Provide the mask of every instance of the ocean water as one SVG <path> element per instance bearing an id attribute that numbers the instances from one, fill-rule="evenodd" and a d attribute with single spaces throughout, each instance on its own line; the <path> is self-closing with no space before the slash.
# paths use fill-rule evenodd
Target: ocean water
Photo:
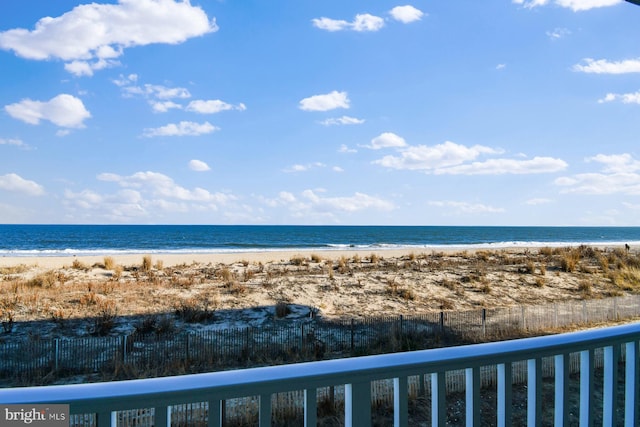
<path id="1" fill-rule="evenodd" d="M 291 250 L 331 250 L 352 248 L 366 250 L 404 248 L 422 249 L 467 248 L 496 248 L 534 246 L 613 245 L 640 245 L 640 227 L 504 227 L 450 226 L 320 226 L 206 225 L 0 225 L 0 256 L 47 256 L 158 253 L 216 253 Z"/>

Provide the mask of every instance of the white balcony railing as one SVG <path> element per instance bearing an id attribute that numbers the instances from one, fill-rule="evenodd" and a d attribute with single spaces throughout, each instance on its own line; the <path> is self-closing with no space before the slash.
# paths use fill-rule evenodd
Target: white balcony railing
<path id="1" fill-rule="evenodd" d="M 372 418 L 371 382 L 385 379 L 393 381 L 394 426 L 408 426 L 408 377 L 431 375 L 431 417 L 433 426 L 445 426 L 447 417 L 445 373 L 464 369 L 466 380 L 465 419 L 468 426 L 480 426 L 480 368 L 497 367 L 497 404 L 495 419 L 488 422 L 502 426 L 512 425 L 512 366 L 525 360 L 527 384 L 527 423 L 531 426 L 542 425 L 542 359 L 551 357 L 554 365 L 554 425 L 569 425 L 572 395 L 569 387 L 571 354 L 579 354 L 579 422 L 581 426 L 591 426 L 596 416 L 606 425 L 640 426 L 639 404 L 640 394 L 640 323 L 525 339 L 438 349 L 268 367 L 150 379 L 88 384 L 0 389 L 0 404 L 27 403 L 69 403 L 71 414 L 94 414 L 97 426 L 116 425 L 118 411 L 154 407 L 154 426 L 170 425 L 172 406 L 197 402 L 208 402 L 208 426 L 222 426 L 223 401 L 248 396 L 259 396 L 259 426 L 271 426 L 272 394 L 296 390 L 305 390 L 303 399 L 305 426 L 316 426 L 319 388 L 344 384 L 345 426 L 369 426 Z M 602 412 L 596 415 L 594 370 L 594 354 L 603 352 Z"/>

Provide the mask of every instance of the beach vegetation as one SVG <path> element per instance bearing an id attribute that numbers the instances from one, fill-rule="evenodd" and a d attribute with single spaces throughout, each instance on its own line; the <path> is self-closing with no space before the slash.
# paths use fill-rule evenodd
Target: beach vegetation
<path id="1" fill-rule="evenodd" d="M 113 274 L 112 272 L 111 279 L 114 281 L 119 281 L 122 277 L 122 276 L 124 269 L 121 265 L 116 265 L 113 269 Z"/>
<path id="2" fill-rule="evenodd" d="M 106 336 L 112 331 L 115 326 L 118 312 L 116 302 L 112 300 L 100 299 L 97 304 L 96 315 L 92 320 L 89 326 L 89 334 L 97 336 Z"/>
<path id="3" fill-rule="evenodd" d="M 371 253 L 371 254 L 369 257 L 371 263 L 373 264 L 377 264 L 381 259 L 381 257 L 375 253 Z"/>
<path id="4" fill-rule="evenodd" d="M 56 307 L 50 309 L 50 315 L 51 321 L 58 325 L 63 325 L 64 321 L 68 318 L 68 314 L 67 311 L 62 308 Z"/>
<path id="5" fill-rule="evenodd" d="M 283 318 L 287 316 L 287 315 L 291 313 L 291 310 L 289 304 L 285 301 L 281 300 L 276 303 L 275 308 L 275 312 L 276 318 Z"/>
<path id="6" fill-rule="evenodd" d="M 341 256 L 338 261 L 338 272 L 342 274 L 344 274 L 350 271 L 349 267 L 349 263 L 348 259 L 344 256 Z"/>
<path id="7" fill-rule="evenodd" d="M 76 270 L 87 271 L 91 268 L 90 267 L 79 259 L 77 258 L 73 260 L 71 268 Z"/>
<path id="8" fill-rule="evenodd" d="M 323 259 L 320 255 L 313 253 L 315 254 L 311 254 L 311 258 L 312 262 L 316 263 L 320 263 L 324 260 Z"/>
<path id="9" fill-rule="evenodd" d="M 25 264 L 18 264 L 20 265 L 10 266 L 0 267 L 0 274 L 4 275 L 8 275 L 21 274 L 26 272 L 32 267 L 30 267 Z"/>
<path id="10" fill-rule="evenodd" d="M 144 256 L 143 256 L 141 268 L 143 272 L 144 271 L 147 272 L 151 270 L 153 265 L 152 261 L 152 257 L 150 255 L 146 255 Z"/>
<path id="11" fill-rule="evenodd" d="M 238 282 L 238 281 L 233 280 L 226 283 L 225 287 L 231 295 L 237 296 L 246 294 L 248 291 L 248 287 L 244 284 Z"/>
<path id="12" fill-rule="evenodd" d="M 610 273 L 609 277 L 611 281 L 614 285 L 620 289 L 627 291 L 631 291 L 636 292 L 640 291 L 640 269 L 636 268 L 624 268 L 612 273 Z"/>
<path id="13" fill-rule="evenodd" d="M 155 333 L 159 335 L 174 332 L 176 328 L 174 320 L 171 316 L 163 315 L 151 314 L 143 317 L 135 322 L 134 326 L 136 334 L 146 334 Z"/>
<path id="14" fill-rule="evenodd" d="M 543 288 L 545 286 L 546 282 L 545 278 L 543 277 L 537 277 L 534 282 L 535 286 L 539 288 Z"/>
<path id="15" fill-rule="evenodd" d="M 536 268 L 535 263 L 531 260 L 527 260 L 525 264 L 525 269 L 526 273 L 531 274 L 535 274 Z"/>
<path id="16" fill-rule="evenodd" d="M 254 278 L 255 274 L 255 273 L 252 269 L 248 268 L 243 269 L 242 280 L 243 282 L 247 282 Z"/>
<path id="17" fill-rule="evenodd" d="M 155 262 L 154 268 L 159 271 L 163 269 L 164 264 L 163 260 L 159 259 Z"/>
<path id="18" fill-rule="evenodd" d="M 97 305 L 99 300 L 99 299 L 95 291 L 91 290 L 80 297 L 80 304 L 87 306 L 92 305 Z"/>
<path id="19" fill-rule="evenodd" d="M 591 280 L 587 279 L 583 279 L 578 282 L 578 291 L 581 292 L 581 293 L 584 298 L 588 298 L 592 296 L 593 294 L 593 285 Z"/>
<path id="20" fill-rule="evenodd" d="M 115 268 L 116 264 L 116 263 L 113 257 L 109 256 L 105 256 L 103 260 L 104 266 L 104 268 L 108 270 L 112 270 Z"/>
<path id="21" fill-rule="evenodd" d="M 228 282 L 232 281 L 235 277 L 234 273 L 227 267 L 226 266 L 221 269 L 216 271 L 216 276 L 220 278 L 223 282 Z"/>
<path id="22" fill-rule="evenodd" d="M 306 263 L 306 258 L 303 256 L 297 255 L 290 258 L 290 262 L 292 265 L 299 266 L 304 266 Z"/>
<path id="23" fill-rule="evenodd" d="M 30 287 L 49 288 L 54 287 L 59 281 L 59 277 L 58 273 L 54 270 L 48 270 L 48 271 L 38 274 L 26 282 L 26 285 Z"/>
<path id="24" fill-rule="evenodd" d="M 576 269 L 579 264 L 580 258 L 580 253 L 574 250 L 570 250 L 563 254 L 560 260 L 560 266 L 563 271 L 569 273 L 574 273 Z"/>
<path id="25" fill-rule="evenodd" d="M 212 307 L 208 298 L 201 299 L 193 297 L 182 299 L 175 305 L 175 313 L 182 321 L 189 323 L 199 323 L 207 321 L 213 318 L 215 314 L 215 303 Z"/>

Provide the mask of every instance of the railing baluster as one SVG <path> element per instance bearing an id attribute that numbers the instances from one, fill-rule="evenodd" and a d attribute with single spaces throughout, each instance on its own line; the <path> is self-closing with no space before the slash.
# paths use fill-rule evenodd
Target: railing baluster
<path id="1" fill-rule="evenodd" d="M 527 365 L 527 426 L 541 426 L 541 415 L 542 403 L 541 399 L 542 389 L 542 365 L 540 357 L 535 359 L 529 359 Z"/>
<path id="2" fill-rule="evenodd" d="M 345 427 L 363 427 L 370 426 L 371 422 L 371 382 L 356 382 L 349 384 L 345 384 Z"/>
<path id="3" fill-rule="evenodd" d="M 407 377 L 400 377 L 398 378 L 394 378 L 394 427 L 408 427 L 408 381 Z"/>
<path id="4" fill-rule="evenodd" d="M 108 426 L 113 427 L 117 426 L 117 412 L 114 411 L 110 412 L 99 412 L 95 414 L 96 420 L 96 427 L 103 427 Z"/>
<path id="5" fill-rule="evenodd" d="M 170 427 L 171 425 L 171 406 L 160 405 L 154 408 L 154 423 L 155 427 L 165 427 L 163 426 Z"/>
<path id="6" fill-rule="evenodd" d="M 593 350 L 585 350 L 580 352 L 580 426 L 592 426 L 594 417 L 593 393 L 594 389 L 594 354 Z"/>
<path id="7" fill-rule="evenodd" d="M 626 343 L 625 388 L 625 427 L 630 427 L 640 425 L 639 419 L 636 399 L 638 399 L 639 378 L 639 374 L 638 370 L 639 366 L 638 347 L 638 341 Z"/>
<path id="8" fill-rule="evenodd" d="M 208 400 L 208 414 L 207 427 L 222 427 L 222 401 L 216 399 L 214 400 Z"/>
<path id="9" fill-rule="evenodd" d="M 259 397 L 259 427 L 271 427 L 271 415 L 272 410 L 271 399 L 271 394 L 261 394 Z"/>
<path id="10" fill-rule="evenodd" d="M 569 425 L 569 383 L 570 365 L 569 367 L 570 358 L 570 354 L 559 354 L 554 357 L 555 373 L 555 396 L 554 419 L 555 426 L 565 426 Z"/>
<path id="11" fill-rule="evenodd" d="M 512 421 L 512 384 L 513 380 L 512 375 L 512 362 L 506 362 L 508 363 L 498 364 L 497 369 L 498 379 L 497 394 L 498 392 L 497 401 L 497 407 L 498 411 L 497 416 L 497 423 L 498 427 L 506 427 L 511 425 Z"/>
<path id="12" fill-rule="evenodd" d="M 613 346 L 608 346 L 604 348 L 604 368 L 603 401 L 603 425 L 608 426 L 617 426 L 617 413 L 616 409 L 617 395 L 618 364 L 619 356 L 619 345 L 615 345 Z"/>
<path id="13" fill-rule="evenodd" d="M 317 424 L 317 388 L 304 389 L 304 427 L 315 427 Z"/>
<path id="14" fill-rule="evenodd" d="M 445 372 L 431 373 L 431 394 L 432 416 L 432 427 L 445 426 L 447 417 L 446 408 L 446 400 L 445 395 L 446 391 L 445 382 Z"/>
<path id="15" fill-rule="evenodd" d="M 465 369 L 466 385 L 466 427 L 478 427 L 480 424 L 480 371 L 478 366 Z"/>

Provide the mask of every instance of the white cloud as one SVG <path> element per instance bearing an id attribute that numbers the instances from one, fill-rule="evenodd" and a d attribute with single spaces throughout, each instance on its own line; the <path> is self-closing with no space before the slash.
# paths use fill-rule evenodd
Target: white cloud
<path id="1" fill-rule="evenodd" d="M 352 196 L 344 197 L 322 197 L 312 190 L 305 190 L 302 194 L 305 200 L 309 201 L 312 205 L 312 210 L 331 211 L 338 211 L 353 212 L 368 209 L 374 209 L 388 211 L 394 209 L 394 205 L 390 202 L 363 193 L 357 192 Z"/>
<path id="2" fill-rule="evenodd" d="M 640 161 L 635 159 L 628 153 L 617 155 L 609 155 L 601 154 L 585 159 L 588 162 L 595 162 L 605 165 L 601 172 L 612 173 L 633 172 L 640 171 Z"/>
<path id="3" fill-rule="evenodd" d="M 527 160 L 505 159 L 490 159 L 483 162 L 475 162 L 468 164 L 439 168 L 434 170 L 434 174 L 475 175 L 492 175 L 515 174 L 525 174 L 552 173 L 561 171 L 567 168 L 567 164 L 564 160 L 548 157 L 534 157 L 533 159 Z"/>
<path id="4" fill-rule="evenodd" d="M 195 159 L 194 159 L 189 162 L 189 167 L 191 170 L 201 172 L 210 170 L 210 168 L 208 164 L 202 161 Z"/>
<path id="5" fill-rule="evenodd" d="M 246 106 L 241 103 L 237 105 L 233 105 L 220 100 L 194 100 L 189 103 L 186 108 L 186 111 L 194 112 L 204 114 L 213 114 L 218 113 L 222 111 L 235 110 L 242 111 L 246 110 Z"/>
<path id="6" fill-rule="evenodd" d="M 579 72 L 599 74 L 615 74 L 640 73 L 640 59 L 632 59 L 615 62 L 612 62 L 605 59 L 595 60 L 591 58 L 586 58 L 582 60 L 584 64 L 577 64 L 573 66 L 573 70 Z"/>
<path id="7" fill-rule="evenodd" d="M 126 96 L 141 96 L 149 98 L 153 98 L 162 100 L 175 99 L 183 99 L 190 98 L 191 94 L 188 89 L 180 87 L 168 87 L 161 85 L 146 84 L 142 86 L 125 85 L 121 86 Z"/>
<path id="8" fill-rule="evenodd" d="M 30 124 L 37 125 L 42 120 L 47 120 L 58 126 L 68 128 L 84 128 L 84 120 L 90 118 L 91 114 L 85 107 L 83 103 L 80 99 L 68 94 L 61 94 L 47 101 L 36 101 L 29 99 L 25 99 L 17 103 L 4 106 L 5 111 L 12 117 Z"/>
<path id="9" fill-rule="evenodd" d="M 418 9 L 410 5 L 406 5 L 404 6 L 396 6 L 389 12 L 394 19 L 403 23 L 408 23 L 420 20 L 424 15 L 424 13 Z"/>
<path id="10" fill-rule="evenodd" d="M 585 173 L 576 175 L 569 177 L 562 177 L 555 180 L 555 184 L 566 188 L 561 192 L 568 193 L 572 193 L 596 195 L 622 194 L 635 195 L 640 195 L 640 174 L 634 173 L 617 173 L 613 174 L 595 173 Z"/>
<path id="11" fill-rule="evenodd" d="M 296 164 L 282 171 L 289 173 L 298 172 L 305 172 L 311 169 L 316 168 L 323 168 L 327 166 L 323 163 L 319 162 L 313 162 L 315 163 L 303 164 Z"/>
<path id="12" fill-rule="evenodd" d="M 220 129 L 219 128 L 210 124 L 209 122 L 199 123 L 188 121 L 182 121 L 177 124 L 170 124 L 156 128 L 148 128 L 143 131 L 143 136 L 147 137 L 168 136 L 199 136 L 199 135 L 212 133 Z"/>
<path id="13" fill-rule="evenodd" d="M 640 195 L 640 161 L 635 159 L 630 154 L 612 155 L 608 155 L 600 154 L 584 160 L 588 163 L 594 162 L 603 165 L 600 171 L 578 174 L 571 176 L 560 177 L 553 182 L 563 188 L 562 192 L 567 193 L 587 194 L 594 195 L 625 194 L 630 195 Z"/>
<path id="14" fill-rule="evenodd" d="M 609 93 L 603 98 L 598 100 L 599 103 L 604 103 L 609 102 L 620 101 L 625 104 L 640 104 L 640 91 L 632 93 L 620 94 Z"/>
<path id="15" fill-rule="evenodd" d="M 21 147 L 25 147 L 26 145 L 22 140 L 14 138 L 4 139 L 6 138 L 0 138 L 0 145 L 11 145 Z"/>
<path id="16" fill-rule="evenodd" d="M 344 20 L 337 20 L 325 17 L 312 19 L 313 25 L 317 28 L 331 32 L 345 30 L 351 30 L 359 32 L 371 32 L 380 30 L 384 25 L 384 19 L 380 17 L 368 14 L 357 14 L 352 22 L 348 22 Z"/>
<path id="17" fill-rule="evenodd" d="M 350 148 L 346 145 L 345 144 L 341 144 L 340 149 L 339 147 L 338 152 L 343 153 L 356 153 L 357 151 L 356 149 Z"/>
<path id="18" fill-rule="evenodd" d="M 567 36 L 571 34 L 571 31 L 565 28 L 556 28 L 553 30 L 547 31 L 546 34 L 551 40 L 558 40 Z"/>
<path id="19" fill-rule="evenodd" d="M 97 176 L 98 180 L 109 182 L 116 182 L 121 186 L 127 188 L 131 188 L 165 198 L 175 199 L 185 201 L 204 202 L 225 203 L 234 198 L 224 193 L 211 193 L 207 190 L 197 187 L 191 190 L 185 188 L 175 183 L 173 179 L 166 175 L 156 172 L 148 171 L 146 172 L 138 172 L 128 176 L 122 176 L 110 173 L 104 173 Z"/>
<path id="20" fill-rule="evenodd" d="M 340 31 L 345 29 L 349 29 L 352 25 L 348 22 L 343 20 L 337 20 L 324 17 L 320 18 L 316 18 L 312 19 L 312 24 L 317 28 L 332 32 L 336 31 Z"/>
<path id="21" fill-rule="evenodd" d="M 348 109 L 350 103 L 347 92 L 333 91 L 327 94 L 317 95 L 302 99 L 299 103 L 299 109 L 306 111 L 327 111 L 339 108 Z"/>
<path id="22" fill-rule="evenodd" d="M 352 117 L 346 115 L 341 117 L 335 118 L 330 118 L 320 122 L 323 126 L 344 125 L 350 125 L 361 124 L 365 122 L 365 120 Z"/>
<path id="23" fill-rule="evenodd" d="M 384 148 L 389 148 L 396 147 L 394 148 L 404 147 L 407 145 L 405 139 L 393 133 L 389 132 L 385 132 L 376 137 L 372 139 L 370 145 L 365 145 L 364 147 L 376 150 Z"/>
<path id="24" fill-rule="evenodd" d="M 506 64 L 502 63 L 501 63 L 496 66 L 496 70 L 502 70 L 506 68 Z"/>
<path id="25" fill-rule="evenodd" d="M 399 156 L 389 155 L 373 162 L 387 168 L 406 170 L 414 170 L 431 171 L 448 167 L 456 166 L 475 159 L 482 154 L 493 154 L 500 152 L 488 147 L 477 145 L 470 147 L 447 141 L 445 143 L 433 146 L 420 145 L 416 146 L 409 146 L 401 150 Z"/>
<path id="26" fill-rule="evenodd" d="M 556 2 L 559 6 L 572 9 L 574 11 L 580 11 L 589 10 L 595 8 L 613 6 L 622 2 L 622 0 L 556 0 Z"/>
<path id="27" fill-rule="evenodd" d="M 3 190 L 21 193 L 31 196 L 39 196 L 44 194 L 44 188 L 39 184 L 33 181 L 25 179 L 14 173 L 10 173 L 5 175 L 0 175 L 0 189 Z"/>
<path id="28" fill-rule="evenodd" d="M 554 202 L 550 199 L 546 198 L 533 198 L 526 201 L 525 200 L 525 204 L 534 206 L 546 204 Z"/>
<path id="29" fill-rule="evenodd" d="M 462 214 L 473 214 L 496 213 L 502 213 L 506 211 L 502 208 L 498 208 L 487 205 L 477 203 L 473 203 L 445 200 L 447 201 L 432 201 L 428 202 L 429 205 L 434 207 L 447 209 L 447 214 L 459 215 Z"/>
<path id="30" fill-rule="evenodd" d="M 176 103 L 172 101 L 165 101 L 161 102 L 150 102 L 151 105 L 154 112 L 160 113 L 164 113 L 167 112 L 172 109 L 183 109 L 182 105 Z"/>
<path id="31" fill-rule="evenodd" d="M 112 79 L 113 83 L 120 87 L 127 86 L 129 86 L 136 83 L 138 79 L 138 75 L 136 74 L 130 74 L 126 76 L 121 74 L 119 79 Z"/>
<path id="32" fill-rule="evenodd" d="M 77 75 L 91 75 L 95 70 L 116 64 L 115 59 L 122 56 L 125 48 L 156 43 L 179 44 L 190 38 L 217 31 L 217 26 L 214 19 L 209 19 L 201 7 L 193 6 L 187 1 L 159 0 L 119 0 L 118 4 L 105 4 L 91 3 L 77 6 L 70 11 L 58 17 L 46 17 L 39 20 L 33 30 L 18 28 L 6 31 L 0 33 L 0 48 L 14 51 L 18 56 L 34 60 L 60 59 L 67 62 L 65 67 L 68 71 Z"/>
<path id="33" fill-rule="evenodd" d="M 622 2 L 624 0 L 554 0 L 554 4 L 558 6 L 571 9 L 574 11 L 583 11 L 603 7 L 613 6 Z M 526 8 L 533 8 L 550 4 L 550 0 L 512 0 L 513 3 L 522 5 Z"/>

